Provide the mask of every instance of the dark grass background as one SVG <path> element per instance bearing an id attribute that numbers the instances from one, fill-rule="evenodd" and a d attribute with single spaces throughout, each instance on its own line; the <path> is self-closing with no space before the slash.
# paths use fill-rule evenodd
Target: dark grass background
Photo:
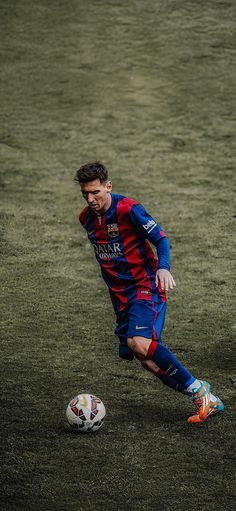
<path id="1" fill-rule="evenodd" d="M 236 327 L 233 272 L 235 212 L 232 207 L 235 191 L 235 97 L 236 93 L 235 30 L 236 10 L 234 1 L 111 0 L 65 1 L 1 0 L 1 46 L 0 140 L 1 156 L 1 307 L 2 329 L 1 358 L 1 436 L 3 440 L 1 510 L 138 510 L 197 510 L 202 507 L 212 511 L 235 510 L 234 475 L 234 392 L 233 340 Z M 205 424 L 190 427 L 185 420 L 192 412 L 192 404 L 187 399 L 163 387 L 136 363 L 127 364 L 117 359 L 117 341 L 113 334 L 114 316 L 91 249 L 78 223 L 78 214 L 84 203 L 72 178 L 78 165 L 98 157 L 109 167 L 115 190 L 142 201 L 170 235 L 172 247 L 172 270 L 178 286 L 170 298 L 164 340 L 197 376 L 209 379 L 226 404 L 225 414 Z M 65 417 L 66 403 L 79 391 L 93 392 L 102 398 L 107 408 L 107 423 L 98 434 L 77 436 L 67 428 Z"/>

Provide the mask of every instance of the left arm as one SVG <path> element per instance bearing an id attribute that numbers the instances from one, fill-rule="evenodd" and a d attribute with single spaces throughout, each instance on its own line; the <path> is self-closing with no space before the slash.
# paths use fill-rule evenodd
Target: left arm
<path id="1" fill-rule="evenodd" d="M 167 237 L 163 237 L 158 241 L 156 246 L 157 248 L 157 252 L 159 264 L 158 265 L 158 269 L 156 273 L 156 284 L 158 288 L 159 282 L 162 290 L 168 291 L 174 288 L 176 284 L 172 275 L 170 272 L 170 243 Z"/>
<path id="2" fill-rule="evenodd" d="M 161 289 L 168 291 L 174 288 L 176 284 L 170 272 L 170 243 L 165 233 L 160 226 L 145 209 L 141 204 L 135 204 L 132 209 L 130 213 L 131 218 L 134 225 L 143 237 L 148 239 L 155 247 L 156 245 L 158 260 L 158 268 L 156 274 L 156 282 L 157 288 L 160 282 Z"/>

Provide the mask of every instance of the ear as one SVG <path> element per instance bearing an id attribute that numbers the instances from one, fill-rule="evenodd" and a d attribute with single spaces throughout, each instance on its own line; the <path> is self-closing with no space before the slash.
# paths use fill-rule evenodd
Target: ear
<path id="1" fill-rule="evenodd" d="M 106 184 L 107 191 L 110 192 L 112 191 L 112 182 L 110 181 L 109 180 Z"/>

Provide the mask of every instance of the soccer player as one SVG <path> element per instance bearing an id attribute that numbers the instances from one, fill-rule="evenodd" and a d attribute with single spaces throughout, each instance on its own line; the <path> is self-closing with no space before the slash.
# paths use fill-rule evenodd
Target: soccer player
<path id="1" fill-rule="evenodd" d="M 75 179 L 80 185 L 83 196 L 87 203 L 80 215 L 80 222 L 87 232 L 88 238 L 94 249 L 96 258 L 100 266 L 103 279 L 108 287 L 117 319 L 117 326 L 115 332 L 119 339 L 119 356 L 132 361 L 135 356 L 140 361 L 142 366 L 161 380 L 166 385 L 191 397 L 193 402 L 196 406 L 196 413 L 187 420 L 191 423 L 201 423 L 224 409 L 224 404 L 219 398 L 213 395 L 208 382 L 199 380 L 192 375 L 162 342 L 161 335 L 164 326 L 167 302 L 166 293 L 175 287 L 175 282 L 170 270 L 170 244 L 165 232 L 140 203 L 130 198 L 112 193 L 112 184 L 108 176 L 108 172 L 105 166 L 99 162 L 92 162 L 82 166 L 76 171 Z M 150 242 L 156 247 L 157 256 L 154 255 Z"/>

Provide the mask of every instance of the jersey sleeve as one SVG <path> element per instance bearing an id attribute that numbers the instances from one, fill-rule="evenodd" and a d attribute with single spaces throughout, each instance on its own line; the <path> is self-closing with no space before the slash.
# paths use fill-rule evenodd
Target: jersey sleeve
<path id="1" fill-rule="evenodd" d="M 158 269 L 166 269 L 170 272 L 170 243 L 168 237 L 164 237 L 159 240 L 159 241 L 156 248 L 157 248 L 158 262 Z"/>
<path id="2" fill-rule="evenodd" d="M 136 204 L 131 208 L 130 214 L 131 220 L 136 230 L 142 237 L 146 238 L 155 245 L 161 238 L 166 237 L 166 235 L 162 228 L 146 210 L 141 204 Z"/>
<path id="3" fill-rule="evenodd" d="M 130 214 L 131 220 L 136 231 L 142 237 L 147 239 L 156 247 L 159 262 L 158 269 L 166 269 L 170 270 L 170 245 L 169 240 L 161 227 L 155 220 L 146 210 L 141 204 L 136 204 L 131 208 Z"/>

